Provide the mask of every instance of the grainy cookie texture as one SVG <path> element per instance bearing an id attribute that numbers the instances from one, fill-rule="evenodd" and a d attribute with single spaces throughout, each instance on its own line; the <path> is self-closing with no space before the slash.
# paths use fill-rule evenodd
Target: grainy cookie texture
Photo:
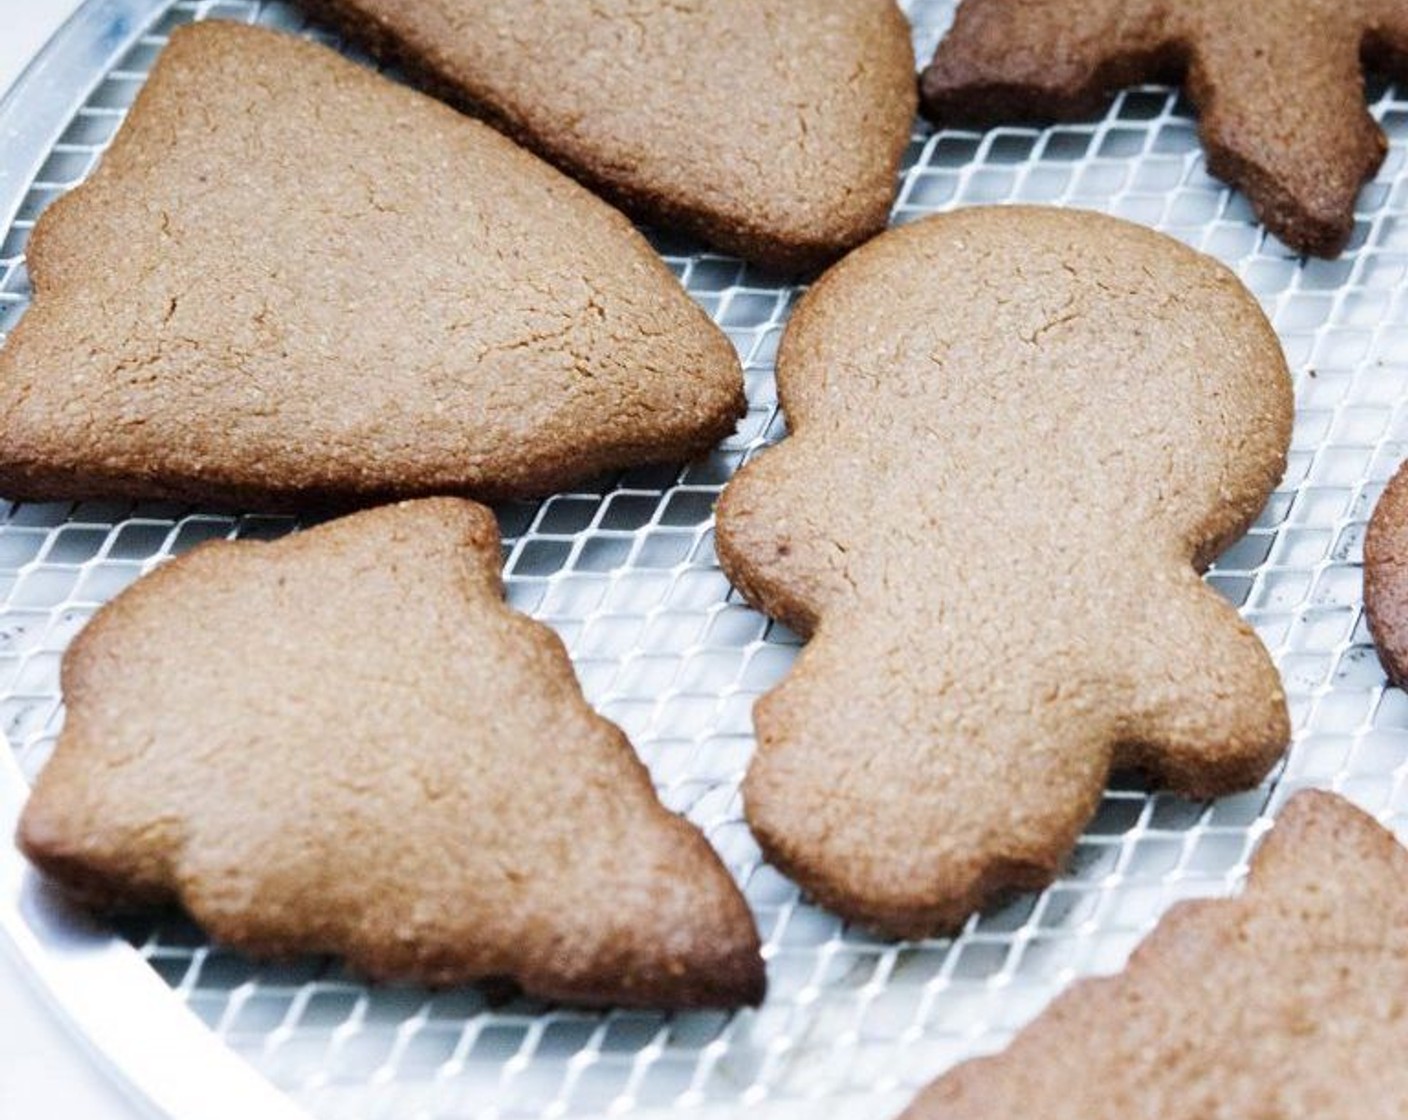
<path id="1" fill-rule="evenodd" d="M 1004 1053 L 960 1066 L 927 1088 L 902 1120 L 1003 1120 L 1037 1114 L 1045 1120 L 1311 1120 L 1402 1120 L 1408 1109 L 1408 903 L 1408 852 L 1377 822 L 1336 795 L 1310 791 L 1291 800 L 1255 856 L 1246 890 L 1238 900 L 1185 902 L 1171 910 L 1118 976 L 1080 982 L 1055 1001 Z"/>
<path id="2" fill-rule="evenodd" d="M 445 984 L 510 976 L 532 994 L 580 1002 L 676 1007 L 730 1006 L 761 1001 L 765 982 L 756 929 L 740 892 L 699 831 L 660 805 L 645 769 L 620 731 L 587 706 L 559 639 L 502 603 L 498 532 L 491 512 L 473 503 L 446 497 L 372 509 L 279 541 L 207 544 L 147 576 L 97 614 L 64 659 L 67 726 L 22 815 L 18 842 L 39 867 L 100 908 L 132 908 L 177 901 L 216 939 L 257 955 L 334 952 L 371 977 Z"/>
<path id="3" fill-rule="evenodd" d="M 1400 687 L 1408 686 L 1408 467 L 1401 465 L 1379 499 L 1369 524 L 1364 543 L 1364 598 L 1367 621 L 1382 663 L 1390 680 Z"/>
<path id="4" fill-rule="evenodd" d="M 1338 255 L 1352 234 L 1355 202 L 1362 184 L 1376 172 L 1388 150 L 1385 135 L 1366 110 L 1363 70 L 1408 79 L 1408 5 L 1400 0 L 963 0 L 952 27 L 920 81 L 924 111 L 940 124 L 1082 117 L 1096 112 L 1111 91 L 1146 80 L 1182 82 L 1197 108 L 1210 171 L 1246 192 L 1256 212 L 1274 234 L 1298 250 L 1324 256 Z"/>
<path id="5" fill-rule="evenodd" d="M 177 30 L 96 174 L 44 213 L 28 246 L 35 301 L 0 354 L 0 492 L 9 497 L 157 497 L 277 506 L 450 492 L 488 498 L 545 493 L 609 468 L 687 458 L 727 435 L 744 406 L 741 371 L 732 347 L 623 216 L 492 129 L 315 45 L 261 29 L 216 22 Z"/>
<path id="6" fill-rule="evenodd" d="M 1252 296 L 1218 263 L 1146 229 L 1095 214 L 1030 208 L 978 208 L 923 220 L 882 235 L 830 270 L 802 301 L 782 340 L 777 384 L 793 436 L 742 470 L 724 491 L 716 516 L 722 567 L 753 604 L 811 639 L 787 679 L 754 707 L 759 747 L 744 786 L 747 816 L 768 857 L 841 914 L 891 934 L 921 935 L 952 928 L 1005 887 L 1037 887 L 1052 878 L 1097 804 L 1112 766 L 1134 766 L 1185 795 L 1209 796 L 1254 784 L 1282 752 L 1290 732 L 1280 679 L 1255 634 L 1196 573 L 1253 520 L 1285 467 L 1294 401 L 1278 341 Z"/>
<path id="7" fill-rule="evenodd" d="M 303 0 L 309 11 L 328 17 L 374 51 L 402 62 L 436 91 L 486 117 L 569 172 L 645 218 L 699 234 L 726 250 L 777 268 L 806 268 L 823 263 L 884 228 L 915 111 L 914 57 L 907 23 L 893 0 L 514 0 Z"/>

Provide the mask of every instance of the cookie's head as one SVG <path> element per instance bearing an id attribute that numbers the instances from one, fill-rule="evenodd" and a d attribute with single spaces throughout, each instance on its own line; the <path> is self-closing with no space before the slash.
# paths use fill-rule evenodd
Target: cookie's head
<path id="1" fill-rule="evenodd" d="M 865 246 L 825 276 L 800 306 L 782 346 L 778 374 L 780 395 L 792 429 L 830 443 L 837 470 L 850 463 L 839 450 L 864 448 L 862 471 L 886 476 L 891 487 L 942 488 L 975 519 L 1002 516 L 995 500 L 1043 510 L 1055 503 L 1125 523 L 1143 535 L 1167 532 L 1205 559 L 1246 527 L 1283 471 L 1294 402 L 1278 340 L 1255 300 L 1231 272 L 1210 258 L 1141 227 L 1092 213 L 1028 207 L 974 208 L 907 226 Z"/>

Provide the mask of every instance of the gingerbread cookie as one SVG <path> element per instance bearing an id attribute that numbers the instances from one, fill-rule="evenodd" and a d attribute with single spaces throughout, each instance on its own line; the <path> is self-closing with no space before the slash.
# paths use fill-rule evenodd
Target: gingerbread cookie
<path id="1" fill-rule="evenodd" d="M 1209 171 L 1244 191 L 1268 229 L 1296 250 L 1323 256 L 1337 256 L 1351 236 L 1357 192 L 1379 167 L 1387 150 L 1386 136 L 1365 109 L 1363 69 L 1408 78 L 1408 6 L 1400 0 L 1256 0 L 1250 4 L 1216 0 L 963 0 L 951 29 L 921 79 L 923 111 L 940 124 L 1083 117 L 1096 113 L 1112 91 L 1144 81 L 1181 81 L 1198 110 Z"/>
<path id="2" fill-rule="evenodd" d="M 891 934 L 917 936 L 950 929 L 1004 888 L 1037 888 L 1054 876 L 1098 802 L 1111 768 L 1133 766 L 1187 796 L 1209 796 L 1256 784 L 1288 743 L 1288 716 L 1278 675 L 1252 630 L 1196 573 L 1252 522 L 1283 471 L 1294 411 L 1290 379 L 1275 335 L 1251 294 L 1220 264 L 1152 231 L 1093 213 L 1015 207 L 967 209 L 886 232 L 828 272 L 798 306 L 781 345 L 777 385 L 793 436 L 742 470 L 723 492 L 716 523 L 722 567 L 752 603 L 812 639 L 786 680 L 754 707 L 759 749 L 743 786 L 747 816 L 768 858 L 842 915 Z"/>
<path id="3" fill-rule="evenodd" d="M 1366 618 L 1382 663 L 1390 680 L 1401 688 L 1408 684 L 1408 467 L 1401 466 L 1389 483 L 1379 500 L 1369 524 L 1364 545 L 1364 598 Z"/>
<path id="4" fill-rule="evenodd" d="M 1408 852 L 1371 818 L 1334 794 L 1309 792 L 1291 800 L 1254 858 L 1246 890 L 1238 900 L 1184 902 L 1169 912 L 1117 977 L 1081 981 L 1061 996 L 1001 1054 L 961 1065 L 925 1090 L 901 1120 L 1004 1120 L 1031 1114 L 1036 1101 L 1043 1120 L 1129 1120 L 1134 1117 L 1165 1118 L 1259 1117 L 1294 1120 L 1397 1120 L 1408 1115 L 1408 1066 L 1401 1058 L 1408 1031 Z"/>
<path id="5" fill-rule="evenodd" d="M 647 773 L 621 732 L 586 705 L 562 644 L 550 630 L 510 610 L 502 601 L 498 528 L 487 509 L 458 499 L 429 499 L 360 513 L 278 541 L 207 544 L 147 576 L 98 613 L 64 658 L 67 724 L 22 816 L 18 842 L 36 865 L 99 908 L 130 908 L 179 901 L 215 939 L 261 956 L 332 952 L 373 978 L 446 984 L 510 976 L 532 994 L 577 1002 L 686 1007 L 759 1003 L 766 985 L 757 934 L 744 898 L 700 832 L 659 804 Z"/>
<path id="6" fill-rule="evenodd" d="M 732 347 L 623 216 L 493 130 L 320 47 L 266 30 L 215 22 L 177 30 L 96 174 L 44 213 L 28 246 L 35 301 L 0 354 L 0 492 L 9 498 L 163 497 L 275 507 L 442 492 L 496 498 L 547 493 L 597 473 L 633 464 L 683 460 L 727 435 L 744 406 L 741 370 Z"/>
<path id="7" fill-rule="evenodd" d="M 329 19 L 375 53 L 397 60 L 443 96 L 484 116 L 565 170 L 647 220 L 688 230 L 725 250 L 770 266 L 794 270 L 822 264 L 884 228 L 915 114 L 914 59 L 908 25 L 893 0 L 600 0 L 589 4 L 542 0 L 304 0 L 304 7 Z"/>

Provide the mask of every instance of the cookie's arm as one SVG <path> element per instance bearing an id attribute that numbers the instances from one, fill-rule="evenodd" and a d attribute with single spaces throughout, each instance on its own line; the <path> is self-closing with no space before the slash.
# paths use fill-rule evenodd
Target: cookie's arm
<path id="1" fill-rule="evenodd" d="M 1291 733 L 1282 681 L 1266 651 L 1251 629 L 1226 602 L 1189 572 L 1167 588 L 1149 588 L 1147 618 L 1136 626 L 1121 656 L 1138 707 L 1122 720 L 1117 765 L 1138 767 L 1181 795 L 1210 798 L 1255 785 L 1283 753 Z"/>
<path id="2" fill-rule="evenodd" d="M 806 461 L 809 453 L 801 440 L 795 437 L 785 445 L 768 452 L 739 472 L 723 492 L 716 508 L 716 547 L 722 570 L 751 604 L 805 637 L 811 634 L 821 613 L 839 590 L 849 590 L 851 555 L 837 527 L 845 511 L 825 499 L 826 473 Z"/>
<path id="3" fill-rule="evenodd" d="M 1171 62 L 1151 0 L 1093 0 L 1077 5 L 1059 0 L 964 0 L 952 26 L 920 80 L 923 113 L 940 124 L 983 124 L 1037 116 L 1049 119 L 1079 118 L 1098 111 L 1111 91 L 1161 72 Z"/>

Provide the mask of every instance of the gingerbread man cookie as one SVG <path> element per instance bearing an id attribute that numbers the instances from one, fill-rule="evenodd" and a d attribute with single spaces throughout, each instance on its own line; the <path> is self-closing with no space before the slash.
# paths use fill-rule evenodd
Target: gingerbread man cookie
<path id="1" fill-rule="evenodd" d="M 1408 77 L 1408 5 L 1399 0 L 1123 0 L 963 0 L 953 26 L 920 80 L 923 111 L 940 124 L 1082 117 L 1096 112 L 1111 91 L 1144 81 L 1181 81 L 1197 108 L 1210 172 L 1244 191 L 1269 230 L 1297 250 L 1323 256 L 1338 255 L 1352 233 L 1355 201 L 1362 184 L 1378 170 L 1388 148 L 1384 134 L 1365 109 L 1363 69 Z"/>
<path id="2" fill-rule="evenodd" d="M 1210 796 L 1256 784 L 1286 746 L 1290 729 L 1280 678 L 1255 634 L 1196 574 L 1254 519 L 1284 469 L 1294 407 L 1289 376 L 1276 336 L 1253 298 L 1225 267 L 1159 234 L 1093 213 L 1016 207 L 968 209 L 884 233 L 828 272 L 798 307 L 781 346 L 777 383 L 793 436 L 739 473 L 718 505 L 717 546 L 724 569 L 753 604 L 812 639 L 787 679 L 755 706 L 758 752 L 743 787 L 748 818 L 768 857 L 839 913 L 892 935 L 920 935 L 951 929 L 1003 888 L 1041 886 L 1053 876 L 1096 806 L 1112 767 L 1136 767 L 1186 796 Z"/>

